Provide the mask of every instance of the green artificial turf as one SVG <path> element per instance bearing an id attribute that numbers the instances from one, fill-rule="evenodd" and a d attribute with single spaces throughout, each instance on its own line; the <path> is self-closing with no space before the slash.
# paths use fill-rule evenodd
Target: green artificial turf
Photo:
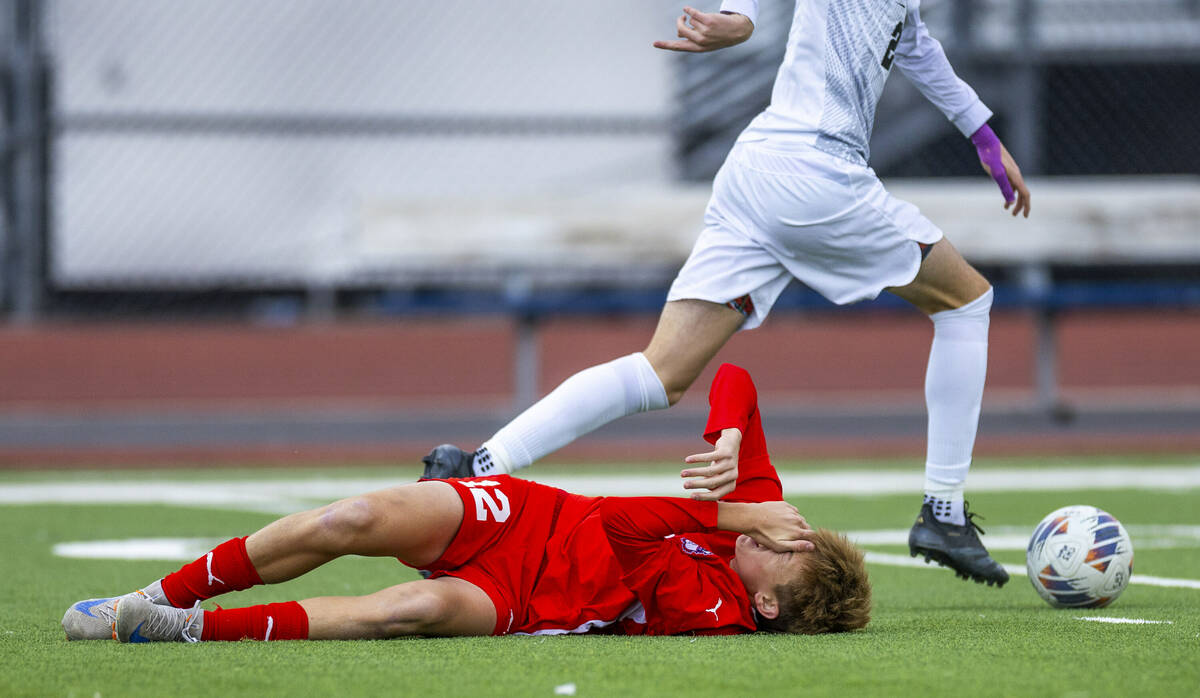
<path id="1" fill-rule="evenodd" d="M 554 695 L 556 687 L 574 683 L 577 696 L 837 695 L 1008 696 L 1195 695 L 1200 682 L 1200 589 L 1131 585 L 1110 608 L 1088 611 L 1051 609 L 1020 576 L 1000 590 L 957 580 L 947 570 L 870 565 L 874 597 L 873 621 L 864 632 L 818 637 L 759 635 L 725 638 L 521 637 L 340 642 L 216 643 L 124 646 L 108 641 L 67 643 L 58 624 L 63 612 L 74 600 L 128 591 L 178 567 L 179 562 L 66 559 L 51 555 L 57 542 L 150 537 L 228 537 L 249 533 L 274 518 L 264 513 L 191 507 L 96 505 L 0 505 L 0 695 L 216 695 Z M 970 498 L 988 531 L 1029 531 L 1045 513 L 1066 504 L 1085 503 L 1108 509 L 1134 531 L 1149 525 L 1200 526 L 1200 494 L 1196 490 L 1152 491 L 1124 489 L 1102 491 L 982 493 Z M 345 558 L 292 582 L 220 597 L 221 605 L 232 606 L 333 594 L 361 594 L 417 577 L 411 570 L 386 559 Z M 858 497 L 794 495 L 794 501 L 814 524 L 852 531 L 907 528 L 915 514 L 919 495 Z M 1200 540 L 1183 537 L 1172 547 L 1139 547 L 1135 532 L 1135 574 L 1200 580 Z M 1086 615 L 1172 621 L 1158 625 L 1104 624 L 1079 620 Z M 994 556 L 1006 564 L 1023 564 L 1023 551 L 997 550 Z M 196 473 L 144 473 L 153 479 L 194 478 Z M 903 545 L 878 545 L 869 551 L 907 555 Z M 286 470 L 254 472 L 255 478 L 291 478 Z M 40 476 L 28 472 L 6 482 L 37 482 Z M 1036 466 L 1033 461 L 1005 460 L 1003 467 Z"/>

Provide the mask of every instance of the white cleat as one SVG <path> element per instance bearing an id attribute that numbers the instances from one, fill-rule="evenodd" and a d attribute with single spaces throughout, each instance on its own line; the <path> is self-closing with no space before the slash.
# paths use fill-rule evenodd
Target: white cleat
<path id="1" fill-rule="evenodd" d="M 68 640 L 91 640 L 114 639 L 116 610 L 119 600 L 126 597 L 135 597 L 148 598 L 140 589 L 124 596 L 83 600 L 74 604 L 68 608 L 62 619 L 62 625 Z"/>
<path id="2" fill-rule="evenodd" d="M 156 605 L 143 595 L 128 595 L 117 600 L 113 637 L 123 643 L 164 642 L 177 641 L 196 642 L 200 639 L 203 623 L 203 614 L 198 604 L 191 609 L 181 609 L 170 606 Z"/>

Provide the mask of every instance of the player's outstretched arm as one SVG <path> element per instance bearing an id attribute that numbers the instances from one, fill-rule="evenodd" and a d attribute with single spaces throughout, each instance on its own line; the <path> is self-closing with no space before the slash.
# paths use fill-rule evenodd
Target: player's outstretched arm
<path id="1" fill-rule="evenodd" d="M 757 391 L 748 373 L 740 367 L 725 362 L 718 370 L 709 392 L 710 411 L 703 438 L 714 446 L 711 452 L 689 455 L 684 461 L 695 466 L 681 471 L 685 489 L 694 490 L 692 497 L 701 500 L 770 501 L 782 499 L 782 491 L 777 473 L 769 461 L 757 403 Z"/>
<path id="2" fill-rule="evenodd" d="M 985 123 L 971 137 L 971 141 L 975 146 L 981 163 L 984 169 L 997 183 L 1005 200 L 1004 209 L 1012 208 L 1012 215 L 1016 216 L 1022 212 L 1027 219 L 1030 212 L 1030 193 L 1024 182 L 1020 169 L 1010 154 L 990 127 Z"/>
<path id="3" fill-rule="evenodd" d="M 676 24 L 678 40 L 656 40 L 652 46 L 660 49 L 683 52 L 708 52 L 739 44 L 747 40 L 752 34 L 754 27 L 753 20 L 744 14 L 733 12 L 704 13 L 691 7 L 685 7 Z"/>
<path id="4" fill-rule="evenodd" d="M 1011 209 L 1013 215 L 1023 214 L 1028 217 L 1030 210 L 1030 195 L 1016 163 L 987 124 L 992 113 L 969 85 L 956 75 L 941 45 L 929 32 L 920 15 L 918 2 L 909 2 L 906 21 L 900 27 L 902 32 L 884 56 L 884 67 L 888 69 L 893 62 L 915 87 L 951 121 L 963 135 L 971 138 L 985 169 L 995 180 L 1005 199 L 1004 209 Z"/>

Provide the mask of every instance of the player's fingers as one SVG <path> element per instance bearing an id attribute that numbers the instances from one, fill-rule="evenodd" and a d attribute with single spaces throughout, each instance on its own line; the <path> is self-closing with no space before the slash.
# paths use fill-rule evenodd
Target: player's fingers
<path id="1" fill-rule="evenodd" d="M 685 6 L 683 9 L 684 14 L 689 18 L 693 26 L 705 28 L 713 21 L 711 16 L 694 8 Z"/>
<path id="2" fill-rule="evenodd" d="M 798 540 L 794 541 L 791 541 L 785 544 L 787 551 L 802 552 L 806 552 L 814 550 L 815 546 L 812 542 L 805 540 Z"/>
<path id="3" fill-rule="evenodd" d="M 694 43 L 698 46 L 702 46 L 705 40 L 704 35 L 699 31 L 681 23 L 677 32 L 677 36 L 682 39 L 688 40 Z"/>
<path id="4" fill-rule="evenodd" d="M 735 487 L 735 483 L 729 483 L 729 484 L 714 488 L 704 492 L 697 492 L 692 495 L 693 499 L 704 501 L 713 501 L 717 500 L 733 491 Z"/>
<path id="5" fill-rule="evenodd" d="M 660 49 L 681 52 L 702 52 L 704 49 L 690 40 L 679 40 L 665 41 L 661 40 L 653 42 L 653 46 Z"/>
<path id="6" fill-rule="evenodd" d="M 719 453 L 715 451 L 705 453 L 689 455 L 690 456 L 685 457 L 684 462 L 691 463 L 711 461 L 715 461 L 719 457 Z"/>
<path id="7" fill-rule="evenodd" d="M 690 33 L 699 37 L 699 33 L 688 23 L 689 17 L 686 13 L 677 17 L 676 23 L 677 36 L 681 38 L 695 38 L 693 37 L 688 37 L 686 33 Z"/>
<path id="8" fill-rule="evenodd" d="M 683 487 L 686 489 L 712 489 L 713 486 L 719 486 L 725 484 L 725 479 L 719 474 L 697 474 L 684 481 Z"/>
<path id="9" fill-rule="evenodd" d="M 708 480 L 712 480 L 722 484 L 735 481 L 737 477 L 738 471 L 736 467 L 729 463 L 722 463 L 720 462 L 706 468 L 692 469 L 692 473 L 684 477 L 686 482 L 692 482 Z M 698 485 L 703 487 L 708 485 Z"/>
<path id="10" fill-rule="evenodd" d="M 1013 183 L 1018 195 L 1017 211 L 1023 211 L 1024 217 L 1028 218 L 1030 212 L 1031 196 L 1021 174 L 1018 172 L 1013 175 Z"/>
<path id="11" fill-rule="evenodd" d="M 1031 205 L 1029 191 L 1023 189 L 1019 191 L 1019 196 L 1016 211 L 1023 211 L 1023 215 L 1026 219 L 1029 217 Z"/>
<path id="12" fill-rule="evenodd" d="M 731 490 L 736 483 L 737 474 L 736 471 L 725 471 L 723 472 L 716 472 L 686 480 L 682 486 L 686 489 L 703 489 L 714 490 L 723 488 L 729 484 Z"/>

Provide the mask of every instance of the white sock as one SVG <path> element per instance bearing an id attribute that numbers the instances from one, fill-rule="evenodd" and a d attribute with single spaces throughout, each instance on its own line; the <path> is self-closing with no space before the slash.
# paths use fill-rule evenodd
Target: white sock
<path id="1" fill-rule="evenodd" d="M 950 503 L 946 506 L 935 508 L 935 517 L 962 526 L 965 522 L 962 507 L 963 486 L 970 467 L 986 375 L 989 317 L 993 294 L 990 288 L 983 295 L 962 307 L 930 315 L 935 329 L 926 375 L 925 390 L 928 413 L 928 436 L 925 492 L 927 497 Z"/>
<path id="2" fill-rule="evenodd" d="M 576 373 L 501 429 L 476 452 L 475 467 L 478 474 L 509 472 L 524 467 L 584 435 L 618 418 L 640 412 L 663 409 L 669 406 L 665 389 L 649 362 L 642 353 L 635 353 Z M 485 472 L 479 473 L 485 459 L 491 460 Z"/>
<path id="3" fill-rule="evenodd" d="M 956 493 L 942 496 L 932 494 L 927 491 L 924 495 L 924 503 L 930 504 L 935 518 L 940 522 L 949 523 L 960 526 L 965 525 L 964 500 L 961 487 Z"/>
<path id="4" fill-rule="evenodd" d="M 473 453 L 472 468 L 474 476 L 484 476 L 497 473 L 508 472 L 501 469 L 498 463 L 492 457 L 486 444 L 481 446 Z"/>

